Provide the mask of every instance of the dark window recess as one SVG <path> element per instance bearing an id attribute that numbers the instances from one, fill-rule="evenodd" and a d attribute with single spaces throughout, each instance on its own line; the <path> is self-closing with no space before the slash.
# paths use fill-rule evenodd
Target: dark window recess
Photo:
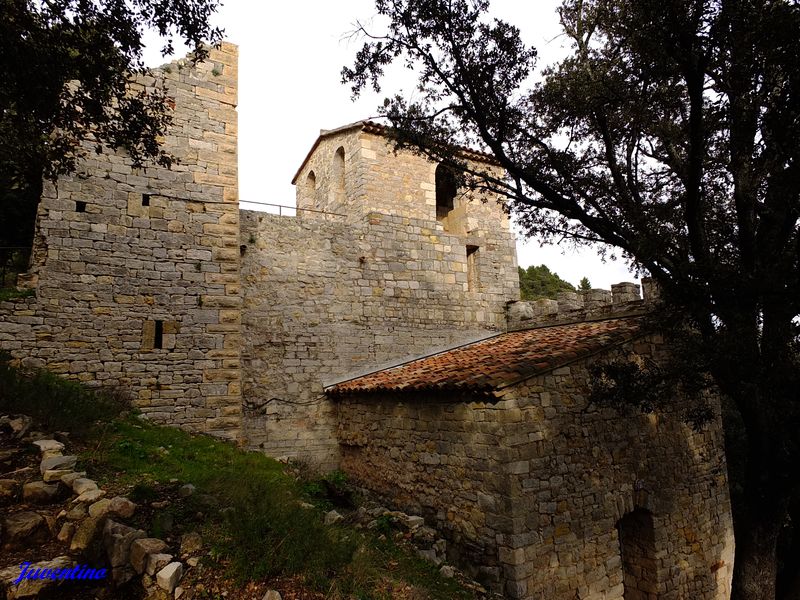
<path id="1" fill-rule="evenodd" d="M 436 218 L 441 221 L 447 217 L 454 207 L 454 200 L 457 193 L 458 185 L 456 174 L 453 169 L 443 164 L 439 164 L 436 169 L 435 174 L 436 196 Z"/>
<path id="2" fill-rule="evenodd" d="M 76 212 L 85 212 L 87 203 L 84 201 L 76 201 Z"/>
<path id="3" fill-rule="evenodd" d="M 150 194 L 143 194 L 142 197 L 142 206 L 150 206 L 150 202 L 151 196 Z"/>
<path id="4" fill-rule="evenodd" d="M 164 324 L 163 320 L 155 320 L 155 328 L 154 343 L 153 347 L 157 349 L 163 349 L 163 340 Z"/>
<path id="5" fill-rule="evenodd" d="M 479 248 L 479 246 L 466 245 L 467 271 L 467 275 L 468 291 L 477 291 L 478 285 L 478 274 L 476 261 Z"/>

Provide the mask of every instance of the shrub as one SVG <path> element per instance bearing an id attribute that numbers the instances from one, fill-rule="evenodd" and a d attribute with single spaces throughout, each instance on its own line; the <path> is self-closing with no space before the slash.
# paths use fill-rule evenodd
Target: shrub
<path id="1" fill-rule="evenodd" d="M 286 483 L 276 478 L 272 482 L 258 481 L 242 486 L 240 492 L 234 500 L 232 510 L 226 511 L 230 538 L 228 552 L 231 558 L 234 573 L 243 580 L 302 573 L 311 585 L 322 585 L 346 568 L 352 559 L 357 543 L 341 530 L 323 525 L 316 516 L 298 506 L 296 495 Z"/>
<path id="2" fill-rule="evenodd" d="M 108 389 L 91 389 L 80 383 L 64 379 L 42 369 L 17 369 L 10 364 L 10 355 L 0 352 L 0 411 L 8 413 L 21 413 L 33 417 L 40 427 L 50 430 L 67 430 L 78 436 L 88 433 L 98 421 L 110 421 L 129 407 L 121 393 Z"/>

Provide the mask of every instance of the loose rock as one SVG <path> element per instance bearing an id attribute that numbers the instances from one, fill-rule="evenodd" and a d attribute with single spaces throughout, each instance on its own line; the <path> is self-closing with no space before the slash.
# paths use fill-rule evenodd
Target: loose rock
<path id="1" fill-rule="evenodd" d="M 332 525 L 342 521 L 344 517 L 341 514 L 334 510 L 332 510 L 325 514 L 324 521 L 325 525 Z"/>
<path id="2" fill-rule="evenodd" d="M 72 469 L 76 466 L 77 461 L 77 457 L 72 455 L 66 456 L 52 456 L 48 458 L 44 458 L 41 462 L 40 466 L 40 470 L 43 475 L 47 470 Z"/>
<path id="3" fill-rule="evenodd" d="M 282 596 L 281 595 L 278 591 L 274 590 L 268 590 L 262 600 L 282 600 Z"/>
<path id="4" fill-rule="evenodd" d="M 72 488 L 74 493 L 80 495 L 84 494 L 85 492 L 97 490 L 98 488 L 97 484 L 93 480 L 85 478 L 79 478 L 74 480 L 72 484 Z"/>
<path id="5" fill-rule="evenodd" d="M 151 554 L 147 556 L 146 573 L 151 576 L 152 576 L 171 562 L 173 557 L 171 554 L 161 553 L 159 554 Z"/>
<path id="6" fill-rule="evenodd" d="M 133 516 L 137 505 L 125 497 L 117 496 L 110 500 L 109 509 L 109 513 L 121 518 L 129 518 Z"/>
<path id="7" fill-rule="evenodd" d="M 129 561 L 130 549 L 132 543 L 137 539 L 147 537 L 144 531 L 135 529 L 109 519 L 106 522 L 103 532 L 103 540 L 109 561 L 112 567 L 118 567 L 126 565 Z"/>
<path id="8" fill-rule="evenodd" d="M 103 498 L 94 503 L 89 506 L 88 510 L 88 514 L 92 517 L 101 517 L 107 515 L 109 512 L 109 506 L 112 502 L 110 500 Z"/>
<path id="9" fill-rule="evenodd" d="M 183 574 L 183 565 L 179 562 L 172 562 L 158 572 L 156 576 L 157 585 L 171 594 L 173 592 L 180 580 Z"/>
<path id="10" fill-rule="evenodd" d="M 65 522 L 62 526 L 57 536 L 57 540 L 62 543 L 69 543 L 75 530 L 75 524 L 70 522 Z"/>
<path id="11" fill-rule="evenodd" d="M 30 503 L 43 504 L 50 503 L 55 500 L 59 490 L 57 485 L 49 484 L 41 481 L 23 484 L 23 500 Z"/>
<path id="12" fill-rule="evenodd" d="M 155 538 L 141 538 L 133 541 L 131 545 L 130 554 L 130 561 L 131 565 L 137 573 L 142 574 L 146 568 L 149 555 L 162 553 L 167 547 L 167 544 L 162 540 Z"/>
<path id="13" fill-rule="evenodd" d="M 20 415 L 14 418 L 7 418 L 4 423 L 9 427 L 13 436 L 17 439 L 23 438 L 32 425 L 33 421 L 32 418 L 25 415 Z"/>
<path id="14" fill-rule="evenodd" d="M 455 575 L 455 570 L 453 566 L 447 565 L 443 565 L 439 571 L 440 575 L 445 578 L 453 578 Z"/>
<path id="15" fill-rule="evenodd" d="M 179 497 L 184 498 L 188 497 L 194 494 L 196 489 L 194 485 L 190 484 L 185 484 L 179 488 L 178 493 Z"/>
<path id="16" fill-rule="evenodd" d="M 77 521 L 82 519 L 87 516 L 87 509 L 86 505 L 81 503 L 76 505 L 66 513 L 66 518 L 71 521 Z"/>
<path id="17" fill-rule="evenodd" d="M 24 548 L 46 541 L 49 537 L 49 533 L 45 519 L 40 515 L 33 512 L 26 511 L 13 514 L 5 518 L 3 522 L 4 542 L 6 546 Z"/>
<path id="18" fill-rule="evenodd" d="M 66 474 L 61 477 L 61 480 L 67 487 L 72 488 L 74 481 L 80 478 L 85 477 L 86 472 L 71 472 Z"/>
<path id="19" fill-rule="evenodd" d="M 102 517 L 89 517 L 80 522 L 71 540 L 70 547 L 70 552 L 81 553 L 87 549 L 97 537 L 102 521 Z"/>
<path id="20" fill-rule="evenodd" d="M 101 498 L 106 495 L 106 491 L 99 489 L 95 489 L 83 493 L 73 500 L 73 503 L 93 503 Z"/>
<path id="21" fill-rule="evenodd" d="M 42 440 L 34 441 L 33 445 L 37 446 L 42 453 L 54 450 L 59 451 L 63 451 L 65 447 L 63 443 L 60 442 L 53 439 L 46 439 Z"/>
<path id="22" fill-rule="evenodd" d="M 60 481 L 63 476 L 72 473 L 72 469 L 51 469 L 46 471 L 43 476 L 43 480 L 46 482 L 56 482 Z"/>
<path id="23" fill-rule="evenodd" d="M 0 505 L 14 502 L 17 496 L 19 488 L 17 481 L 9 479 L 0 479 Z"/>

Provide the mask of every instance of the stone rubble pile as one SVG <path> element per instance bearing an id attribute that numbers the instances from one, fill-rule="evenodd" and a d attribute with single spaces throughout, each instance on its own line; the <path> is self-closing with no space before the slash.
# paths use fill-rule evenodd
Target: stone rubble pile
<path id="1" fill-rule="evenodd" d="M 60 555 L 48 560 L 24 560 L 32 563 L 28 569 L 67 569 L 83 564 L 95 569 L 106 569 L 105 577 L 98 581 L 102 586 L 120 586 L 139 576 L 149 600 L 179 599 L 184 592 L 179 584 L 187 568 L 199 564 L 196 556 L 202 548 L 202 540 L 197 533 L 184 534 L 179 552 L 186 564 L 176 559 L 165 541 L 147 536 L 146 532 L 123 523 L 135 514 L 138 505 L 123 496 L 106 498 L 107 493 L 82 471 L 76 471 L 78 457 L 64 453 L 65 443 L 39 432 L 31 431 L 32 421 L 28 416 L 0 416 L 0 435 L 12 441 L 17 447 L 0 450 L 0 549 L 7 553 L 38 558 L 43 545 L 49 548 L 54 541 Z M 24 579 L 14 584 L 22 572 L 20 564 L 0 565 L 0 595 L 10 600 L 37 596 L 45 588 L 58 585 L 74 585 L 78 582 L 64 582 L 57 579 Z M 26 442 L 32 444 L 40 453 L 38 473 L 28 466 L 7 472 L 5 467 L 24 454 Z M 77 585 L 91 585 L 88 581 Z"/>
<path id="2" fill-rule="evenodd" d="M 452 565 L 445 564 L 447 557 L 447 543 L 445 539 L 441 538 L 436 530 L 425 525 L 425 521 L 423 517 L 390 510 L 370 500 L 346 517 L 335 510 L 327 512 L 324 517 L 325 525 L 331 525 L 343 521 L 353 522 L 356 528 L 364 528 L 370 530 L 377 530 L 383 527 L 391 527 L 396 540 L 405 540 L 413 546 L 417 555 L 439 567 L 439 572 L 443 577 L 452 578 L 458 573 Z M 486 590 L 477 584 L 473 584 L 477 592 L 485 594 Z"/>

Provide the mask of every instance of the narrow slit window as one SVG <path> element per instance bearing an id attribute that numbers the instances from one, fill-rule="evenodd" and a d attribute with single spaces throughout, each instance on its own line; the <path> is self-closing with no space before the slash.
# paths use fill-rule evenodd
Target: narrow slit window
<path id="1" fill-rule="evenodd" d="M 311 208 L 318 208 L 316 196 L 317 194 L 317 190 L 316 177 L 314 171 L 310 171 L 306 179 L 305 194 Z"/>
<path id="2" fill-rule="evenodd" d="M 84 201 L 76 201 L 76 212 L 81 212 L 81 213 L 86 211 L 86 207 L 87 203 Z"/>
<path id="3" fill-rule="evenodd" d="M 477 291 L 478 285 L 477 258 L 479 246 L 468 245 L 466 248 L 467 270 L 467 279 L 468 291 Z"/>
<path id="4" fill-rule="evenodd" d="M 338 205 L 345 201 L 345 151 L 343 147 L 339 147 L 334 154 L 333 165 L 333 188 L 334 200 Z"/>
<path id="5" fill-rule="evenodd" d="M 457 192 L 458 187 L 456 175 L 452 168 L 444 164 L 439 164 L 436 169 L 435 174 L 436 202 L 436 219 L 441 222 L 446 220 L 450 213 L 454 208 L 454 202 Z"/>
<path id="6" fill-rule="evenodd" d="M 163 349 L 163 344 L 164 324 L 163 320 L 155 320 L 154 342 L 153 347 L 156 349 Z"/>
<path id="7" fill-rule="evenodd" d="M 142 206 L 150 206 L 150 204 L 151 194 L 143 194 L 142 197 Z"/>

